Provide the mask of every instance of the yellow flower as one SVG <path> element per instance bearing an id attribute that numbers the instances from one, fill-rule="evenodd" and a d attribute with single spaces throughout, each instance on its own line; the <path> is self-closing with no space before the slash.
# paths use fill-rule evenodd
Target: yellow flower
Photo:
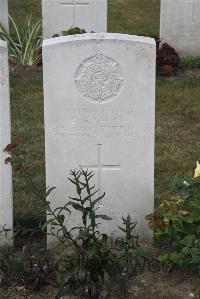
<path id="1" fill-rule="evenodd" d="M 197 166 L 195 170 L 194 178 L 199 177 L 200 175 L 200 164 L 197 160 Z"/>

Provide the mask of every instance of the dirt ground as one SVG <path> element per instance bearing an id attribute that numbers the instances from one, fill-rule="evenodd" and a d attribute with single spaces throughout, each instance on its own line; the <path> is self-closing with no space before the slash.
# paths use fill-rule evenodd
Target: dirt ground
<path id="1" fill-rule="evenodd" d="M 127 299 L 134 299 L 138 298 L 145 299 L 187 299 L 191 298 L 200 299 L 200 278 L 198 278 L 183 272 L 173 271 L 170 273 L 165 273 L 161 271 L 154 273 L 146 271 L 142 274 L 138 275 L 133 279 L 129 281 L 128 294 Z M 9 288 L 6 290 L 0 288 L 0 299 L 55 299 L 56 294 L 59 293 L 57 289 L 50 287 L 46 287 L 40 290 L 40 292 L 31 292 L 22 287 L 16 287 Z M 120 298 L 125 298 L 124 295 L 112 295 L 104 294 L 103 298 L 108 299 Z M 64 295 L 62 299 L 78 299 L 78 297 L 68 295 Z M 61 299 L 61 297 L 57 298 Z"/>
<path id="2" fill-rule="evenodd" d="M 162 272 L 154 273 L 147 272 L 136 277 L 134 281 L 130 285 L 129 293 L 133 292 L 131 298 L 140 298 L 151 299 L 155 298 L 166 299 L 181 299 L 196 298 L 200 298 L 200 279 L 195 278 L 190 276 L 186 276 L 182 273 L 175 272 L 170 274 L 167 274 Z"/>

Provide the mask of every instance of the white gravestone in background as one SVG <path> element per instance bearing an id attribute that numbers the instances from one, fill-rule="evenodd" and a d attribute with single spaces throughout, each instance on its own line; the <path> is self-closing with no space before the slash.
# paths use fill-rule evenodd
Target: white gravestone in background
<path id="1" fill-rule="evenodd" d="M 42 0 L 43 31 L 44 38 L 49 38 L 56 34 L 62 35 L 62 31 L 65 31 L 73 27 L 78 27 L 84 29 L 88 32 L 107 32 L 107 0 Z"/>
<path id="2" fill-rule="evenodd" d="M 9 26 L 8 11 L 8 0 L 0 0 L 0 24 L 4 26 L 3 27 L 8 31 L 9 30 Z"/>
<path id="3" fill-rule="evenodd" d="M 8 155 L 5 153 L 3 153 L 3 150 L 6 146 L 11 140 L 11 134 L 10 111 L 10 106 L 9 83 L 8 53 L 7 43 L 0 40 L 0 227 L 6 225 L 6 228 L 12 229 L 13 225 L 13 214 L 12 191 L 12 176 L 11 167 L 9 164 L 5 165 L 5 159 Z M 0 234 L 0 244 L 2 244 L 6 239 L 4 236 Z M 7 239 L 11 237 L 12 233 L 9 233 Z"/>
<path id="4" fill-rule="evenodd" d="M 74 187 L 67 179 L 70 170 L 80 167 L 94 171 L 96 187 L 101 189 L 101 193 L 105 190 L 106 196 L 102 202 L 101 213 L 109 215 L 114 219 L 104 223 L 102 227 L 104 231 L 114 237 L 121 235 L 118 226 L 121 222 L 121 217 L 130 214 L 138 223 L 137 228 L 141 234 L 141 238 L 148 239 L 152 236 L 147 227 L 147 221 L 143 218 L 154 209 L 154 119 L 155 109 L 154 105 L 155 97 L 155 39 L 119 34 L 103 34 L 99 33 L 69 36 L 45 40 L 43 46 L 45 131 L 46 163 L 46 185 L 58 187 L 49 198 L 53 208 L 64 205 L 69 195 L 74 196 Z M 70 224 L 74 226 L 77 222 L 76 217 L 70 217 Z M 49 237 L 48 241 L 49 245 L 52 241 Z"/>
<path id="5" fill-rule="evenodd" d="M 161 0 L 161 8 L 160 31 L 160 36 L 163 44 L 165 42 L 167 43 L 176 49 L 179 54 L 191 56 L 196 55 L 200 55 L 200 0 Z"/>

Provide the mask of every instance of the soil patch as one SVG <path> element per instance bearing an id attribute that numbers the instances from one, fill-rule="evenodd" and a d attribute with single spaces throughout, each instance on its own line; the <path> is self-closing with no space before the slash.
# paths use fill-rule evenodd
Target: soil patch
<path id="1" fill-rule="evenodd" d="M 133 279 L 129 281 L 128 294 L 127 299 L 134 299 L 138 298 L 145 299 L 186 299 L 193 298 L 200 299 L 200 278 L 194 276 L 194 275 L 180 271 L 174 271 L 171 273 L 165 273 L 161 271 L 154 273 L 146 270 L 143 274 L 138 275 Z M 15 286 L 17 287 L 11 287 L 5 290 L 0 288 L 0 299 L 5 299 L 3 298 L 12 299 L 55 299 L 58 290 L 50 286 L 42 289 L 38 292 L 32 292 L 22 287 Z M 103 298 L 108 299 L 122 298 L 122 295 L 105 294 Z M 65 295 L 62 299 L 77 299 L 79 298 L 71 295 Z"/>
<path id="2" fill-rule="evenodd" d="M 38 74 L 42 73 L 42 66 L 35 65 L 31 66 L 14 65 L 11 65 L 10 67 L 10 71 L 16 75 L 23 78 L 29 76 L 33 77 L 37 77 Z"/>

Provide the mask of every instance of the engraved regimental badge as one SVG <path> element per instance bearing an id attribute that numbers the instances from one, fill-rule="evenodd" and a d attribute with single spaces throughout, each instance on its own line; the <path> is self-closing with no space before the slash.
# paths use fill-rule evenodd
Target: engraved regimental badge
<path id="1" fill-rule="evenodd" d="M 119 64 L 114 60 L 101 54 L 99 54 L 85 60 L 78 68 L 75 75 L 75 82 L 78 89 L 83 97 L 92 102 L 99 103 L 103 103 L 109 101 L 118 95 L 121 89 L 123 82 L 123 75 L 122 70 Z"/>

